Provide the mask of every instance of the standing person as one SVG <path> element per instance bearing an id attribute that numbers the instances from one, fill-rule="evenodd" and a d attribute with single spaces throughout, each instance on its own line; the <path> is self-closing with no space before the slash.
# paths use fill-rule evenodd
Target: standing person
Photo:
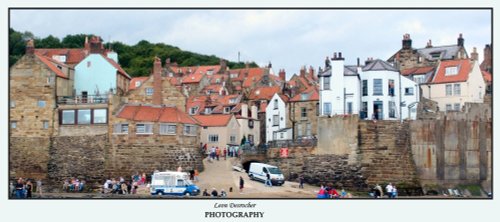
<path id="1" fill-rule="evenodd" d="M 299 188 L 303 189 L 304 187 L 304 178 L 302 174 L 299 178 Z"/>
<path id="2" fill-rule="evenodd" d="M 240 187 L 239 186 L 240 190 L 240 193 L 243 192 L 244 185 L 244 181 L 242 177 L 240 175 L 240 179 L 239 183 Z"/>
<path id="3" fill-rule="evenodd" d="M 392 198 L 392 192 L 393 188 L 392 183 L 389 183 L 386 187 L 386 191 L 388 198 Z"/>
<path id="4" fill-rule="evenodd" d="M 396 198 L 397 196 L 397 189 L 395 185 L 393 185 L 392 194 L 392 198 Z"/>
<path id="5" fill-rule="evenodd" d="M 9 186 L 9 198 L 12 198 L 15 194 L 14 195 L 15 189 L 15 187 L 12 181 L 10 181 Z"/>
<path id="6" fill-rule="evenodd" d="M 26 191 L 26 198 L 27 198 L 31 199 L 32 197 L 32 192 L 33 186 L 30 180 L 28 180 L 25 187 Z"/>
<path id="7" fill-rule="evenodd" d="M 177 167 L 177 172 L 182 172 L 182 168 L 180 164 L 178 168 Z"/>
<path id="8" fill-rule="evenodd" d="M 219 161 L 220 151 L 219 147 L 217 145 L 215 153 L 217 161 Z"/>
<path id="9" fill-rule="evenodd" d="M 194 173 L 194 179 L 197 183 L 199 180 L 199 172 L 197 168 L 195 168 Z"/>
<path id="10" fill-rule="evenodd" d="M 42 183 L 41 179 L 38 179 L 36 182 L 37 186 L 36 184 L 36 190 L 39 196 L 41 197 L 43 193 L 42 188 Z"/>
<path id="11" fill-rule="evenodd" d="M 146 182 L 146 174 L 144 173 L 142 173 L 141 180 L 140 179 L 141 184 L 145 184 Z"/>
<path id="12" fill-rule="evenodd" d="M 23 199 L 24 197 L 24 186 L 23 179 L 21 178 L 19 178 L 15 186 L 16 192 L 16 198 L 19 199 Z"/>
<path id="13" fill-rule="evenodd" d="M 266 180 L 265 185 L 271 187 L 272 187 L 272 183 L 270 178 L 270 174 L 268 173 L 266 173 Z"/>
<path id="14" fill-rule="evenodd" d="M 227 151 L 226 146 L 223 151 L 223 155 L 225 161 L 226 159 Z"/>
<path id="15" fill-rule="evenodd" d="M 189 171 L 190 176 L 190 180 L 193 181 L 194 181 L 195 172 L 194 169 L 190 168 L 192 169 Z"/>

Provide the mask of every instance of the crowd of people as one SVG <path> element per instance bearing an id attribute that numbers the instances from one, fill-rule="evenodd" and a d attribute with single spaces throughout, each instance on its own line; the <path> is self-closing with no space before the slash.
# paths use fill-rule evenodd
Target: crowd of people
<path id="1" fill-rule="evenodd" d="M 386 194 L 388 198 L 395 198 L 398 196 L 398 192 L 396 186 L 391 183 L 389 183 L 385 188 L 385 194 Z M 376 184 L 375 187 L 373 187 L 371 192 L 368 194 L 374 198 L 382 198 L 380 197 L 384 196 L 384 192 L 382 188 L 379 184 Z"/>
<path id="2" fill-rule="evenodd" d="M 334 188 L 332 183 L 329 183 L 325 185 L 322 184 L 317 194 L 317 198 L 324 199 L 333 198 L 337 199 L 338 198 L 352 198 L 352 195 L 344 190 L 345 189 L 341 189 L 340 193 Z"/>
<path id="3" fill-rule="evenodd" d="M 36 187 L 33 183 L 31 179 L 26 179 L 20 178 L 14 183 L 15 182 L 10 182 L 9 187 L 10 194 L 9 192 L 10 197 L 14 197 L 18 199 L 32 198 L 33 196 L 33 191 L 37 192 L 39 196 L 42 196 L 42 184 L 41 180 L 37 180 L 36 183 Z"/>
<path id="4" fill-rule="evenodd" d="M 85 180 L 80 180 L 76 178 L 72 177 L 73 178 L 65 179 L 63 184 L 63 188 L 62 188 L 64 192 L 80 192 L 84 191 L 85 185 Z"/>
<path id="5" fill-rule="evenodd" d="M 146 173 L 142 173 L 141 176 L 139 173 L 135 173 L 135 174 L 131 176 L 130 180 L 125 180 L 122 176 L 117 179 L 113 178 L 109 179 L 107 179 L 103 185 L 102 193 L 121 194 L 136 194 L 138 190 L 140 185 L 145 185 L 146 183 Z"/>
<path id="6" fill-rule="evenodd" d="M 208 148 L 207 144 L 205 144 L 201 146 L 202 148 L 202 152 L 206 154 L 208 154 L 209 161 L 213 161 L 215 160 L 219 161 L 222 158 L 227 161 L 227 157 L 238 157 L 239 153 L 238 152 L 239 148 L 234 146 L 227 146 L 223 148 L 219 148 L 218 146 L 213 146 L 210 148 Z"/>

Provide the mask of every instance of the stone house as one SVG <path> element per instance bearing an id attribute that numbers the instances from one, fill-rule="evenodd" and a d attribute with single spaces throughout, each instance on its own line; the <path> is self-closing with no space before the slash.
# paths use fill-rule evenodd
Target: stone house
<path id="1" fill-rule="evenodd" d="M 294 128 L 294 138 L 309 138 L 317 136 L 318 125 L 319 107 L 319 94 L 317 86 L 310 86 L 309 88 L 299 93 L 290 99 L 288 102 L 289 110 L 288 108 L 289 118 L 287 121 L 287 126 Z"/>
<path id="2" fill-rule="evenodd" d="M 257 106 L 253 105 L 249 109 L 247 104 L 243 103 L 241 105 L 240 112 L 235 116 L 240 126 L 239 135 L 240 133 L 241 139 L 244 135 L 249 142 L 256 145 L 262 142 L 261 138 L 266 138 L 261 135 L 263 130 L 262 121 L 259 114 Z"/>
<path id="3" fill-rule="evenodd" d="M 432 80 L 428 83 L 422 86 L 422 96 L 428 99 L 435 100 L 438 104 L 439 110 L 444 111 L 461 111 L 466 102 L 473 103 L 482 103 L 486 92 L 486 84 L 482 73 L 480 69 L 478 61 L 466 59 L 462 59 L 458 60 L 451 60 L 441 61 L 438 65 L 436 72 Z"/>
<path id="4" fill-rule="evenodd" d="M 197 115 L 191 116 L 198 121 L 201 127 L 200 132 L 200 142 L 207 145 L 208 148 L 214 147 L 218 147 L 222 149 L 228 146 L 240 145 L 239 144 L 242 138 L 239 132 L 240 126 L 238 122 L 233 114 L 216 114 L 212 115 Z"/>

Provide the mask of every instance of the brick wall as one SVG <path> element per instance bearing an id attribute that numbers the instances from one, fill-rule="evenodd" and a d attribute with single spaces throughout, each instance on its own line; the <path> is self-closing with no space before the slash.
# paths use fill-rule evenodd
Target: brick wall
<path id="1" fill-rule="evenodd" d="M 21 177 L 26 178 L 46 179 L 48 170 L 47 165 L 50 157 L 49 154 L 49 149 L 51 141 L 48 137 L 10 137 L 9 149 L 10 177 L 12 179 Z"/>

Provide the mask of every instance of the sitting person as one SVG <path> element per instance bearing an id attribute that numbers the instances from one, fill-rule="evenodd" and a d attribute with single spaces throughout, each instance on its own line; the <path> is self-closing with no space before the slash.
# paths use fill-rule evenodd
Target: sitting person
<path id="1" fill-rule="evenodd" d="M 205 196 L 210 196 L 210 195 L 207 190 L 206 188 L 205 190 L 204 190 L 202 195 Z"/>
<path id="2" fill-rule="evenodd" d="M 221 189 L 220 196 L 221 197 L 227 197 L 227 193 L 223 190 L 225 189 Z"/>

